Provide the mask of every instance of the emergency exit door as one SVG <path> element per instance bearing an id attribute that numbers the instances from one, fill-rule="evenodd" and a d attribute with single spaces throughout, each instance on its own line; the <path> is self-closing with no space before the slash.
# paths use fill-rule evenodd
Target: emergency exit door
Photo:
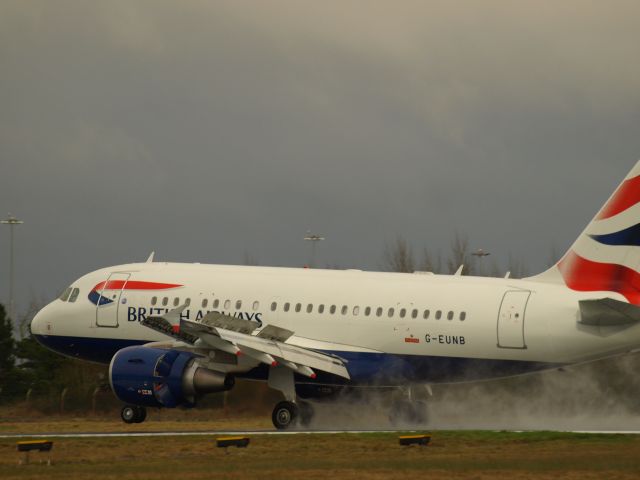
<path id="1" fill-rule="evenodd" d="M 130 273 L 112 273 L 102 287 L 97 291 L 98 295 L 96 309 L 96 325 L 99 327 L 118 327 L 118 318 L 120 301 L 123 291 L 130 276 Z"/>
<path id="2" fill-rule="evenodd" d="M 526 348 L 524 324 L 525 320 L 526 308 L 530 295 L 531 291 L 509 291 L 504 294 L 500 308 L 497 323 L 497 346 L 501 348 L 507 348 L 522 349 Z"/>

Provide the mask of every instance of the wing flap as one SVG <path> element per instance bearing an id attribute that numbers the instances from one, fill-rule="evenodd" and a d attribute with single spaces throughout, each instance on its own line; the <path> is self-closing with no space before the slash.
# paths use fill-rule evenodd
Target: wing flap
<path id="1" fill-rule="evenodd" d="M 264 339 L 258 336 L 252 336 L 244 335 L 233 332 L 218 330 L 220 337 L 236 344 L 241 348 L 245 346 L 267 353 L 273 356 L 294 364 L 308 367 L 330 373 L 349 379 L 350 377 L 346 368 L 341 360 L 335 357 L 292 345 L 277 341 Z"/>
<path id="2" fill-rule="evenodd" d="M 193 344 L 197 341 L 198 337 L 181 330 L 179 330 L 168 320 L 162 316 L 149 316 L 140 321 L 141 324 L 158 332 L 162 333 L 182 342 Z"/>
<path id="3" fill-rule="evenodd" d="M 315 369 L 333 374 L 349 379 L 350 377 L 343 361 L 336 357 L 289 344 L 269 338 L 264 338 L 259 335 L 252 335 L 215 326 L 183 319 L 180 323 L 180 333 L 201 339 L 206 344 L 213 348 L 237 355 L 244 354 L 268 365 L 273 365 L 274 361 L 281 363 L 298 372 L 308 376 L 314 376 L 314 372 L 309 369 Z M 276 330 L 270 330 L 277 333 L 276 338 L 290 337 L 289 331 L 275 326 Z M 215 325 L 219 317 L 215 317 Z"/>
<path id="4" fill-rule="evenodd" d="M 282 342 L 286 342 L 295 332 L 273 325 L 267 325 L 258 333 L 258 337 L 270 340 Z"/>
<path id="5" fill-rule="evenodd" d="M 202 318 L 201 323 L 215 328 L 220 328 L 241 333 L 250 335 L 255 330 L 258 328 L 258 323 L 238 318 L 218 312 L 209 312 Z"/>

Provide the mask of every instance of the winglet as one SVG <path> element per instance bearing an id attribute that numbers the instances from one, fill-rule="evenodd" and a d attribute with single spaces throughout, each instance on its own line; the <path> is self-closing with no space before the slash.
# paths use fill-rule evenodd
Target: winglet
<path id="1" fill-rule="evenodd" d="M 155 251 L 152 251 L 147 259 L 145 263 L 153 263 L 154 259 Z"/>
<path id="2" fill-rule="evenodd" d="M 454 276 L 461 276 L 463 271 L 464 265 L 465 264 L 461 264 L 455 273 Z"/>

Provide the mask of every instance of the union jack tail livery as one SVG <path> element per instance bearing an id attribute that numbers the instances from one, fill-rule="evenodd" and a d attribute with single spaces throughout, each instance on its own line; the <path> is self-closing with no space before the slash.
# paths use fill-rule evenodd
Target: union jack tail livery
<path id="1" fill-rule="evenodd" d="M 614 292 L 622 296 L 627 302 L 640 305 L 640 248 L 640 162 L 638 162 L 598 213 L 564 256 L 554 267 L 531 280 L 563 282 L 572 290 L 584 292 L 607 292 L 607 296 L 611 296 L 610 292 Z"/>

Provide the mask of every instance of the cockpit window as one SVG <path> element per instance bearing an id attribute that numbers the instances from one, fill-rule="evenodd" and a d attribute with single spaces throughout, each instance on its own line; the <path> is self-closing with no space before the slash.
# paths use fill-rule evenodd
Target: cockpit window
<path id="1" fill-rule="evenodd" d="M 73 288 L 69 287 L 64 290 L 64 292 L 60 295 L 59 299 L 62 301 L 66 302 L 68 299 L 71 293 L 72 289 Z"/>
<path id="2" fill-rule="evenodd" d="M 78 297 L 79 293 L 79 288 L 74 288 L 71 293 L 71 294 L 69 298 L 69 302 L 75 302 Z"/>

